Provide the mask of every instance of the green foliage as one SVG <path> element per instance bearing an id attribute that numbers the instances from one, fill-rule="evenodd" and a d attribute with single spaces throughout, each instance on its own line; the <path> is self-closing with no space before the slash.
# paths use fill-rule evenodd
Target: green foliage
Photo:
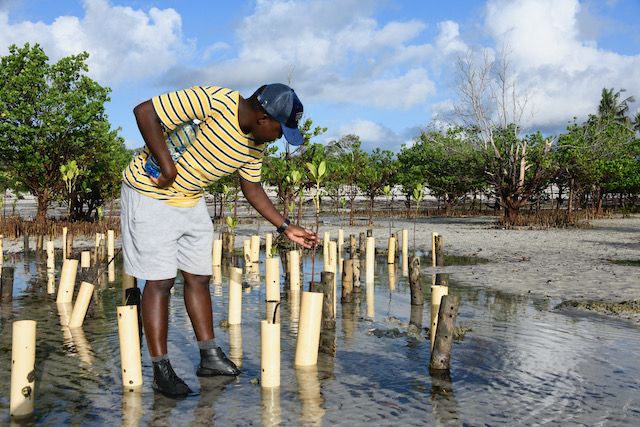
<path id="1" fill-rule="evenodd" d="M 354 201 L 358 191 L 358 177 L 365 167 L 366 152 L 361 149 L 361 142 L 356 135 L 349 134 L 336 141 L 331 141 L 327 147 L 327 157 L 332 159 L 332 173 L 330 180 L 337 180 L 329 186 L 331 187 L 337 185 L 341 186 L 346 185 L 347 196 L 351 202 L 350 221 L 350 225 L 354 225 L 354 209 L 355 205 Z"/>
<path id="2" fill-rule="evenodd" d="M 96 193 L 103 194 L 105 186 L 119 185 L 121 170 L 130 158 L 116 132 L 111 132 L 104 111 L 104 103 L 108 101 L 110 89 L 102 87 L 86 76 L 88 53 L 82 53 L 63 58 L 54 64 L 50 64 L 44 52 L 37 44 L 32 47 L 28 44 L 21 48 L 12 45 L 9 49 L 9 55 L 2 57 L 0 65 L 0 162 L 11 179 L 18 180 L 38 198 L 38 216 L 44 216 L 49 203 L 57 197 L 65 186 L 59 167 L 72 159 L 76 161 L 78 168 L 88 171 L 87 180 L 80 188 L 97 188 Z M 93 165 L 100 165 L 100 170 L 93 169 Z M 101 180 L 94 186 L 95 179 Z"/>
<path id="3" fill-rule="evenodd" d="M 236 217 L 228 216 L 226 218 L 226 222 L 232 234 L 234 234 L 234 230 L 237 225 L 238 221 Z"/>
<path id="4" fill-rule="evenodd" d="M 397 170 L 397 164 L 391 151 L 381 151 L 378 147 L 369 154 L 365 154 L 363 157 L 365 167 L 360 172 L 357 176 L 357 184 L 359 188 L 369 199 L 369 225 L 373 225 L 375 198 L 381 195 L 385 185 L 390 186 L 394 172 Z"/>

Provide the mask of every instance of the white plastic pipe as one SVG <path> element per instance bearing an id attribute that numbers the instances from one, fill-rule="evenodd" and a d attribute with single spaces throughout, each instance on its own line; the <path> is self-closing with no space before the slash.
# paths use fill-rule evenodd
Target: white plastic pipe
<path id="1" fill-rule="evenodd" d="M 365 282 L 368 284 L 374 282 L 374 278 L 375 244 L 375 237 L 367 237 L 366 242 L 365 268 Z"/>
<path id="2" fill-rule="evenodd" d="M 289 252 L 288 260 L 289 260 L 288 264 L 290 272 L 290 291 L 300 291 L 300 266 L 299 253 L 296 249 Z"/>
<path id="3" fill-rule="evenodd" d="M 76 277 L 78 265 L 78 260 L 74 259 L 64 259 L 60 277 L 60 281 L 56 303 L 71 303 L 73 298 Z"/>
<path id="4" fill-rule="evenodd" d="M 86 282 L 82 282 L 75 302 L 69 323 L 69 328 L 74 328 L 81 327 L 84 321 L 88 307 L 90 303 L 94 288 L 93 284 Z"/>
<path id="5" fill-rule="evenodd" d="M 266 320 L 261 320 L 261 387 L 266 388 L 276 387 L 280 386 L 280 323 L 270 323 Z"/>
<path id="6" fill-rule="evenodd" d="M 234 267 L 230 267 L 229 278 L 229 314 L 228 319 L 229 325 L 241 324 L 242 296 L 242 269 Z"/>
<path id="7" fill-rule="evenodd" d="M 30 320 L 21 320 L 13 322 L 11 377 L 10 410 L 11 417 L 21 417 L 33 414 L 34 410 L 35 370 L 36 330 L 36 321 Z"/>
<path id="8" fill-rule="evenodd" d="M 142 371 L 141 362 L 140 339 L 138 325 L 138 313 L 136 305 L 117 306 L 117 315 L 119 334 L 122 378 L 124 388 L 134 387 L 142 385 Z"/>
<path id="9" fill-rule="evenodd" d="M 280 259 L 281 258 L 277 257 L 265 259 L 265 275 L 266 301 L 280 301 Z"/>
<path id="10" fill-rule="evenodd" d="M 212 259 L 212 266 L 215 267 L 220 267 L 222 264 L 222 240 L 218 239 L 213 240 Z"/>
<path id="11" fill-rule="evenodd" d="M 297 366 L 302 366 L 317 365 L 318 349 L 320 337 L 322 314 L 323 294 L 318 292 L 302 292 L 296 351 L 294 364 Z"/>

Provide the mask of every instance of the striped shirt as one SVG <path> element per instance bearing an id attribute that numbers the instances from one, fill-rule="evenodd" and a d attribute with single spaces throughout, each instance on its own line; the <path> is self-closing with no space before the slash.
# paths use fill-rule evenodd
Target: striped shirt
<path id="1" fill-rule="evenodd" d="M 140 192 L 175 206 L 194 206 L 201 197 L 204 187 L 237 170 L 241 177 L 251 182 L 260 182 L 262 160 L 265 146 L 254 142 L 252 134 L 243 134 L 238 122 L 238 105 L 240 96 L 238 92 L 219 87 L 193 87 L 188 89 L 158 96 L 152 99 L 153 106 L 162 124 L 166 137 L 181 124 L 195 119 L 200 121 L 196 139 L 176 162 L 177 176 L 172 185 L 166 188 L 159 188 L 152 182 L 144 169 L 144 165 L 150 153 L 146 145 L 123 172 L 123 179 L 130 186 Z"/>

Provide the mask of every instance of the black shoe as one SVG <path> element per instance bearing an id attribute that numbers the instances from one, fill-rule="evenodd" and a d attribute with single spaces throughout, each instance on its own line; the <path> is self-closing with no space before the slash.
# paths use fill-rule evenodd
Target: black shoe
<path id="1" fill-rule="evenodd" d="M 159 392 L 168 397 L 185 397 L 189 394 L 193 393 L 183 380 L 180 379 L 174 371 L 168 359 L 167 359 L 152 363 L 154 378 L 152 385 L 153 390 Z"/>
<path id="2" fill-rule="evenodd" d="M 202 377 L 222 375 L 231 376 L 237 376 L 240 372 L 234 363 L 228 359 L 219 346 L 215 349 L 208 349 L 200 350 L 201 360 L 196 372 L 197 376 Z"/>

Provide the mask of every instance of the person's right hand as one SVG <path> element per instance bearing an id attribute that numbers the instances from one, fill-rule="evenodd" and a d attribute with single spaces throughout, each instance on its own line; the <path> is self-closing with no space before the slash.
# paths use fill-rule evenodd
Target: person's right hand
<path id="1" fill-rule="evenodd" d="M 162 188 L 166 188 L 170 186 L 174 181 L 175 179 L 175 175 L 172 177 L 165 175 L 162 171 L 159 176 L 157 178 L 150 176 L 149 177 L 150 179 L 157 187 Z"/>

